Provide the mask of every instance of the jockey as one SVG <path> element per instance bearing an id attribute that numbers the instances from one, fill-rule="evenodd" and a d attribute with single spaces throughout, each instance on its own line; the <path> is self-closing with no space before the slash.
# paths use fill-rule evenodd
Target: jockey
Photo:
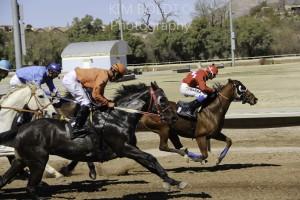
<path id="1" fill-rule="evenodd" d="M 114 82 L 119 79 L 124 75 L 126 71 L 126 66 L 120 63 L 112 65 L 110 69 L 106 70 L 97 68 L 86 68 L 88 69 L 80 68 L 76 68 L 65 75 L 62 82 L 68 92 L 70 92 L 75 99 L 80 105 L 80 109 L 77 113 L 75 118 L 75 122 L 70 125 L 73 127 L 73 136 L 85 131 L 87 130 L 83 127 L 90 113 L 89 106 L 91 103 L 85 92 L 83 88 L 88 88 L 92 89 L 92 96 L 95 101 L 102 106 L 110 108 L 114 108 L 114 103 L 110 100 L 104 97 L 104 90 L 108 81 Z"/>
<path id="2" fill-rule="evenodd" d="M 192 96 L 197 98 L 193 101 L 189 103 L 189 109 L 185 112 L 182 114 L 190 118 L 196 118 L 195 114 L 195 110 L 200 106 L 207 97 L 207 96 L 216 92 L 215 90 L 211 88 L 206 85 L 206 81 L 209 79 L 213 79 L 218 73 L 218 68 L 213 64 L 204 69 L 200 69 L 194 72 L 190 72 L 182 81 L 180 88 L 180 92 L 185 96 Z"/>
<path id="3" fill-rule="evenodd" d="M 55 78 L 61 73 L 62 68 L 60 64 L 54 63 L 52 63 L 46 66 L 30 66 L 21 68 L 16 70 L 16 74 L 11 78 L 10 83 L 11 86 L 14 87 L 28 83 L 33 83 L 40 87 L 42 83 L 43 84 L 46 83 L 48 87 L 50 92 L 46 92 L 47 95 L 55 96 L 58 95 L 58 91 L 54 85 L 53 80 Z"/>
<path id="4" fill-rule="evenodd" d="M 6 78 L 9 72 L 9 70 L 11 67 L 11 63 L 7 60 L 0 60 L 0 81 L 5 78 Z"/>

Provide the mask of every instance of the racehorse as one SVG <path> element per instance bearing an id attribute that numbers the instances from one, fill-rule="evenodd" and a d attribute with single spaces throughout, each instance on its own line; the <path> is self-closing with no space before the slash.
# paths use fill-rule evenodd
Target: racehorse
<path id="1" fill-rule="evenodd" d="M 10 168 L 0 179 L 0 187 L 3 187 L 7 182 L 13 178 L 18 171 L 26 166 L 29 166 L 30 174 L 27 190 L 33 197 L 37 198 L 37 192 L 36 187 L 41 180 L 44 169 L 50 154 L 54 154 L 68 159 L 81 161 L 102 162 L 118 157 L 127 157 L 136 161 L 153 173 L 159 176 L 164 182 L 163 186 L 169 190 L 172 185 L 182 189 L 188 184 L 171 179 L 164 169 L 152 155 L 144 152 L 136 147 L 136 142 L 135 129 L 138 122 L 141 117 L 141 112 L 151 112 L 155 109 L 159 113 L 161 120 L 171 123 L 176 119 L 176 114 L 169 106 L 169 102 L 162 89 L 158 87 L 156 83 L 151 83 L 151 87 L 143 84 L 125 86 L 117 91 L 117 95 L 114 100 L 118 106 L 139 111 L 141 111 L 136 113 L 130 113 L 120 110 L 107 110 L 106 112 L 100 111 L 101 107 L 93 110 L 89 133 L 80 138 L 76 138 L 72 140 L 66 123 L 60 120 L 52 119 L 41 119 L 26 124 L 19 128 L 18 132 L 14 131 L 10 131 L 0 135 L 0 144 L 5 144 L 14 147 L 16 152 L 17 157 Z"/>
<path id="2" fill-rule="evenodd" d="M 27 85 L 21 86 L 11 90 L 7 94 L 2 96 L 0 102 L 0 134 L 11 129 L 17 128 L 18 124 L 27 122 L 34 119 L 42 117 L 52 117 L 57 113 L 42 89 L 30 84 Z M 1 152 L 5 152 L 5 154 L 8 158 L 11 163 L 14 158 L 14 151 L 12 148 L 3 146 L 0 145 Z M 47 165 L 46 171 L 55 177 L 63 176 L 53 168 L 51 166 Z M 23 116 L 22 117 L 22 122 L 18 119 L 21 119 L 19 116 Z"/>
<path id="3" fill-rule="evenodd" d="M 186 119 L 178 115 L 178 120 L 173 124 L 161 123 L 156 116 L 144 115 L 140 121 L 143 126 L 160 135 L 160 141 L 159 148 L 161 151 L 174 152 L 183 156 L 187 155 L 195 161 L 201 162 L 207 159 L 209 146 L 208 140 L 212 138 L 218 140 L 226 142 L 226 146 L 217 159 L 217 165 L 223 160 L 232 144 L 232 140 L 221 132 L 223 127 L 226 112 L 233 101 L 240 101 L 244 104 L 247 103 L 251 105 L 256 104 L 258 99 L 239 81 L 229 79 L 227 84 L 223 86 L 219 84 L 216 84 L 216 88 L 219 94 L 215 98 L 206 102 L 197 114 L 197 120 Z M 184 149 L 177 135 L 188 138 L 195 138 L 201 153 L 200 155 L 195 154 Z M 175 112 L 176 110 L 176 102 L 170 102 L 170 105 Z M 168 146 L 168 140 L 169 138 L 175 147 L 175 149 Z"/>

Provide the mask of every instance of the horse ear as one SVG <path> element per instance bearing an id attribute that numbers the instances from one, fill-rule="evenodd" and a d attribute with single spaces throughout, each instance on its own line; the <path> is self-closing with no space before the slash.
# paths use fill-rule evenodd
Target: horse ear
<path id="1" fill-rule="evenodd" d="M 232 80 L 232 79 L 229 78 L 228 81 L 230 83 L 234 82 Z"/>
<path id="2" fill-rule="evenodd" d="M 158 87 L 158 86 L 156 82 L 156 81 L 152 82 L 151 81 L 151 86 L 155 91 Z"/>

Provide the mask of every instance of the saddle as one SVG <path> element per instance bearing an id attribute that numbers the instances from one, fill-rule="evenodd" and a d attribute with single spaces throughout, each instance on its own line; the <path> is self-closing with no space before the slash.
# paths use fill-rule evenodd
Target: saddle
<path id="1" fill-rule="evenodd" d="M 196 121 L 197 119 L 197 117 L 196 118 L 192 118 L 186 115 L 185 113 L 189 112 L 191 108 L 191 102 L 179 101 L 176 103 L 176 107 L 177 113 L 180 117 L 190 120 Z M 196 109 L 195 109 L 193 114 L 195 114 L 195 112 L 199 112 L 202 106 L 201 106 Z M 196 116 L 198 115 L 194 115 Z"/>
<path id="2" fill-rule="evenodd" d="M 91 127 L 91 116 L 94 110 L 96 109 L 101 111 L 105 111 L 106 109 L 106 108 L 100 105 L 95 102 L 92 96 L 92 89 L 83 87 L 83 89 L 84 91 L 91 103 L 91 109 L 89 117 L 88 117 L 86 122 L 84 126 L 86 130 L 92 130 L 90 131 L 83 131 L 78 133 L 77 131 L 76 135 L 74 135 L 71 133 L 73 128 L 71 124 L 74 123 L 74 118 L 69 121 L 66 126 L 66 131 L 68 128 L 68 132 L 70 133 L 70 138 L 73 139 L 78 138 L 82 138 L 86 136 L 91 134 L 91 132 L 94 132 Z M 103 121 L 102 118 L 100 122 L 99 120 L 99 124 L 102 124 L 104 127 L 105 122 L 103 118 Z"/>

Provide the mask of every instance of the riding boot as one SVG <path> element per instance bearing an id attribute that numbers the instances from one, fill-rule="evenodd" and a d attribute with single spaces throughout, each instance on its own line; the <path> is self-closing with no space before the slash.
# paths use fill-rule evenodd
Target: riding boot
<path id="1" fill-rule="evenodd" d="M 202 104 L 202 100 L 200 103 L 200 101 L 196 99 L 196 100 L 193 101 L 188 104 L 189 105 L 186 112 L 183 114 L 189 118 L 194 119 L 196 119 L 196 114 L 195 110 Z"/>
<path id="2" fill-rule="evenodd" d="M 84 132 L 88 131 L 87 127 L 84 126 L 89 115 L 90 111 L 88 106 L 84 105 L 82 105 L 76 116 L 74 125 L 72 125 L 73 130 L 72 131 L 73 137 L 75 137 Z"/>

